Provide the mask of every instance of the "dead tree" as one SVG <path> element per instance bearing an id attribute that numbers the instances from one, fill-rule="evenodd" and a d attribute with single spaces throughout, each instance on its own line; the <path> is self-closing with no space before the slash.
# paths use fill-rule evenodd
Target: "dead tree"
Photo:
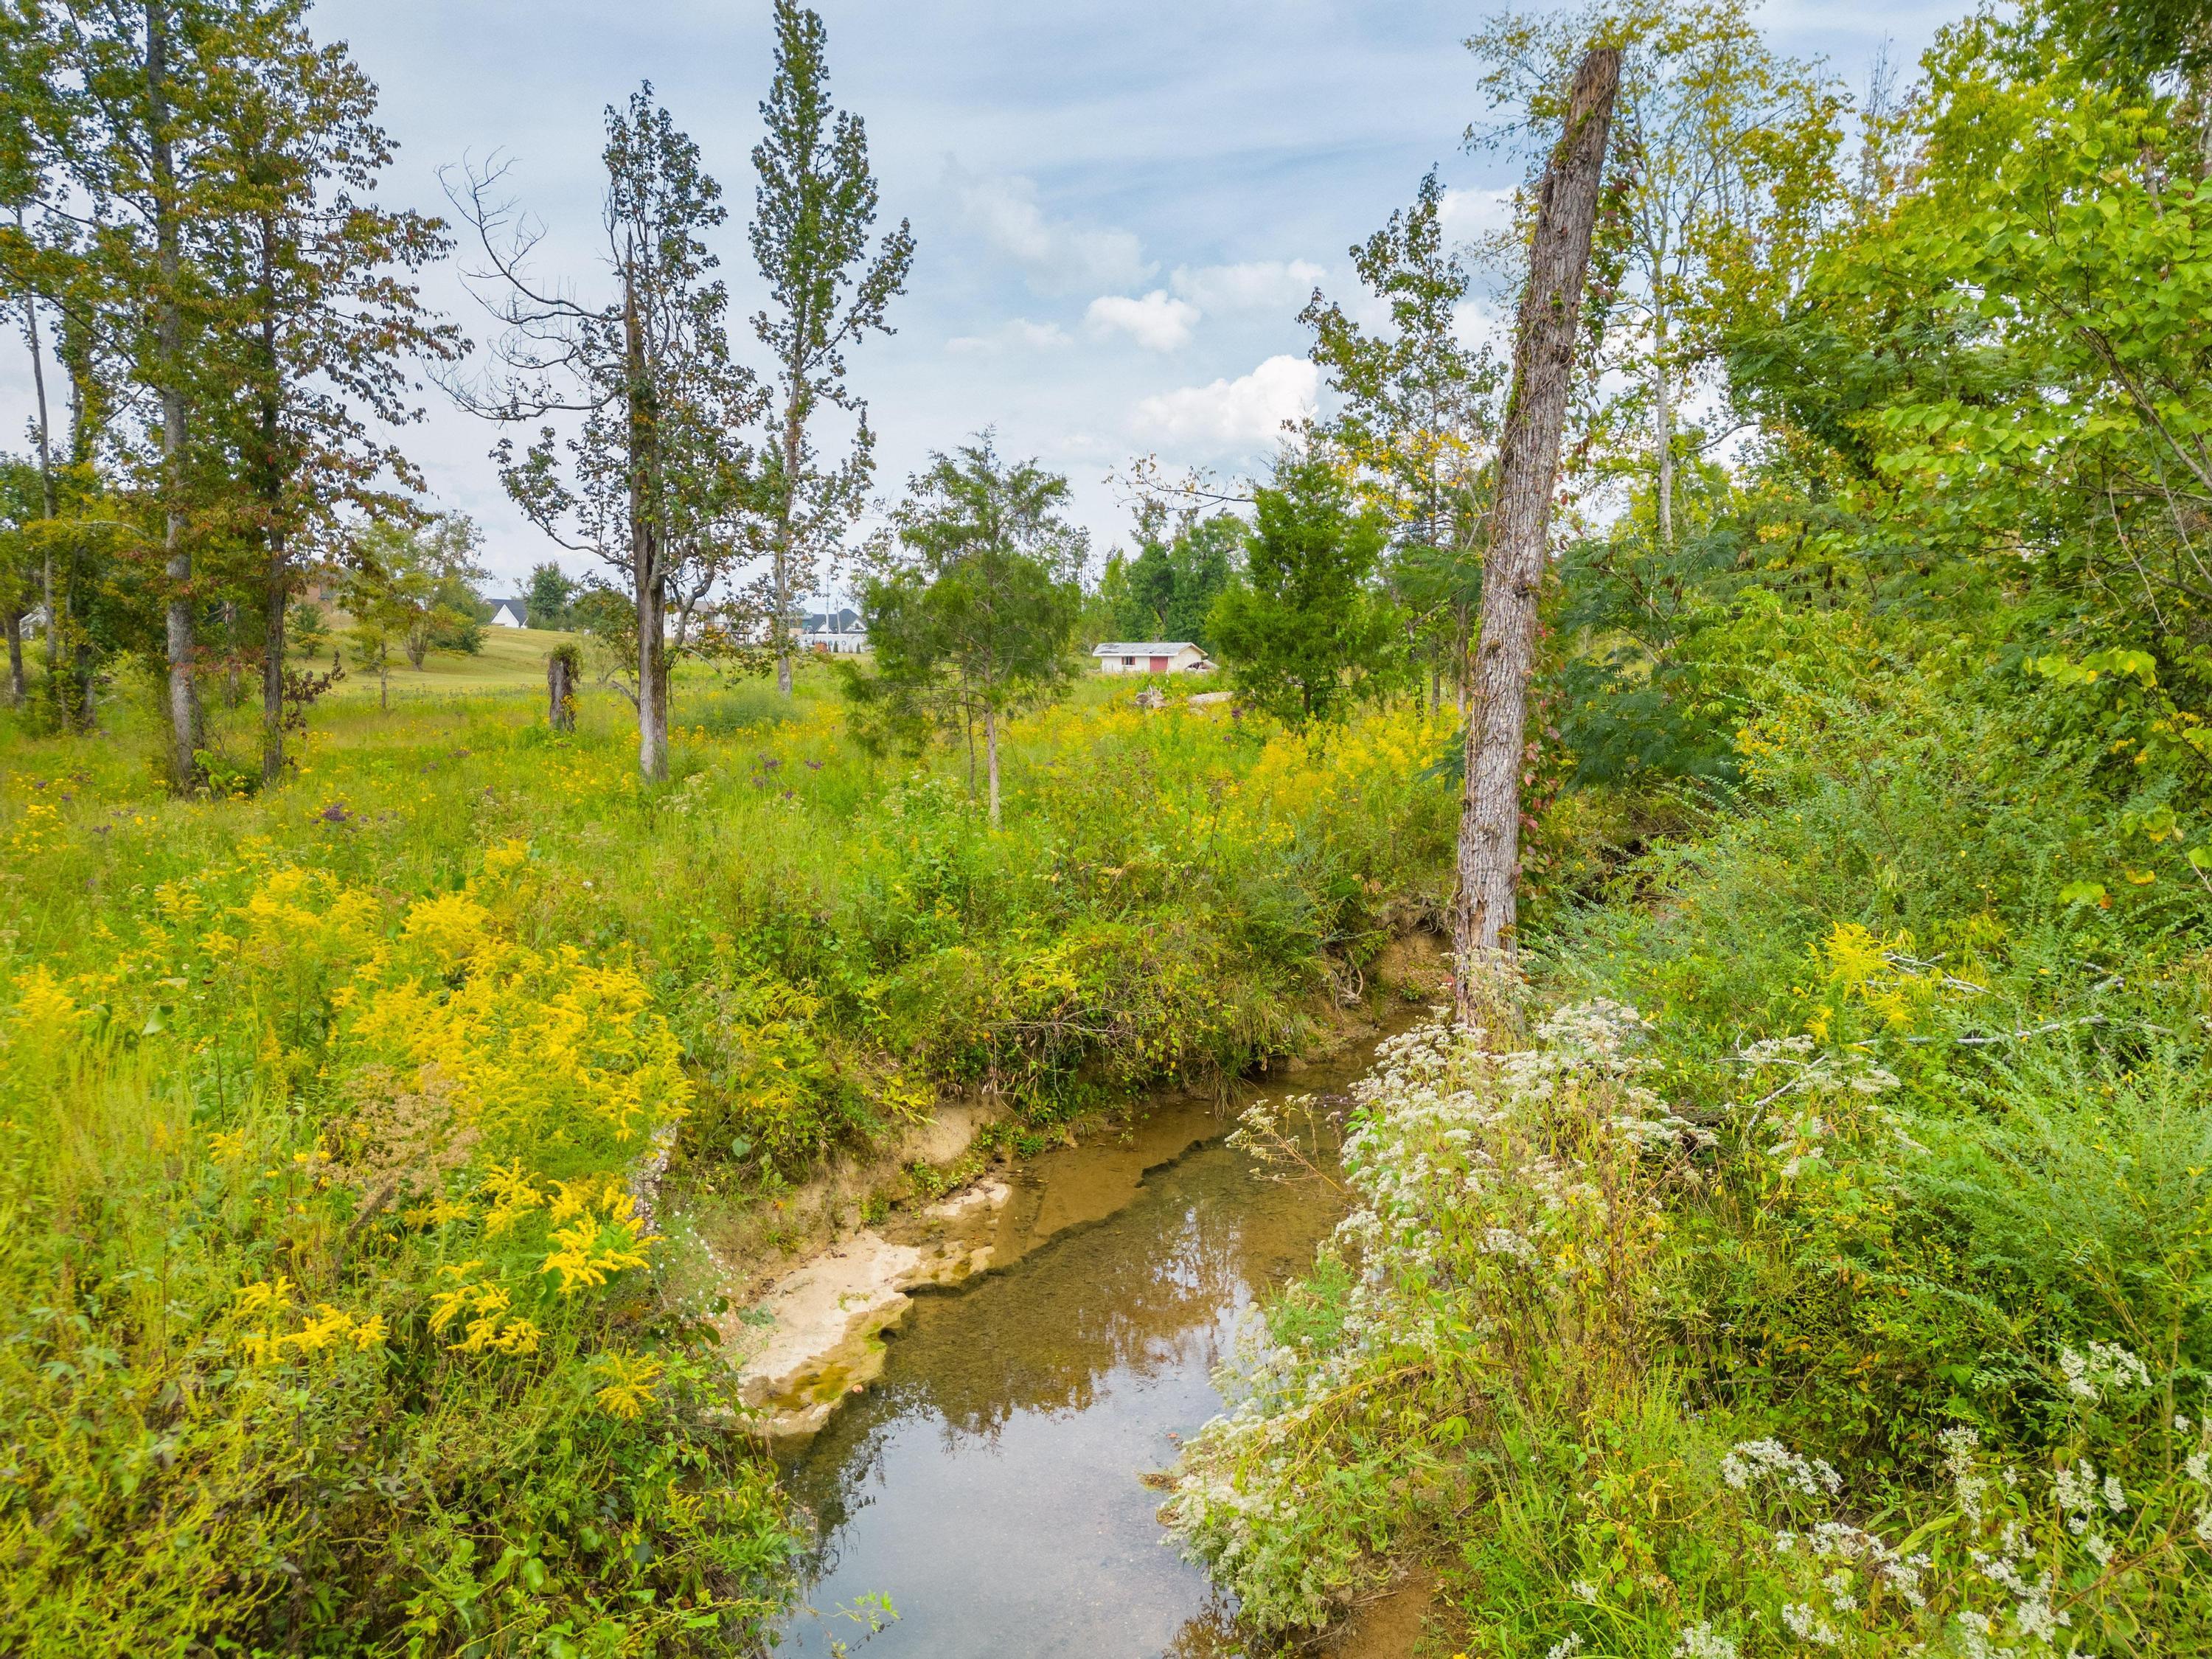
<path id="1" fill-rule="evenodd" d="M 556 647 L 548 657 L 547 675 L 550 724 L 555 731 L 573 732 L 575 721 L 575 691 L 580 667 L 580 655 L 574 644 L 565 644 Z"/>
<path id="2" fill-rule="evenodd" d="M 1528 688 L 1534 661 L 1539 594 L 1545 574 L 1550 513 L 1621 56 L 1618 47 L 1588 51 L 1577 70 L 1564 128 L 1547 165 L 1538 198 L 1528 274 L 1517 321 L 1513 383 L 1501 445 L 1498 483 L 1485 566 L 1479 639 L 1472 674 L 1474 701 L 1468 720 L 1454 917 L 1456 1012 L 1469 1021 L 1510 962 L 1514 947 Z"/>

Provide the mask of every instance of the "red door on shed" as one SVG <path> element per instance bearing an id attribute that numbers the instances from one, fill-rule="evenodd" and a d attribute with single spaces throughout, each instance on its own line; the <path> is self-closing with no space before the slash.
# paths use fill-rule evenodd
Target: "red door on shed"
<path id="1" fill-rule="evenodd" d="M 1164 673 L 1169 671 L 1169 659 L 1166 656 L 1154 655 L 1149 658 L 1151 673 Z"/>

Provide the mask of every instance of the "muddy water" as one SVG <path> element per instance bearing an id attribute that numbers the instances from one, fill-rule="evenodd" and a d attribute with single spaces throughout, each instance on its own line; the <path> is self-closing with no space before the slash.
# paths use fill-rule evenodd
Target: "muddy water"
<path id="1" fill-rule="evenodd" d="M 778 1652 L 829 1656 L 841 1640 L 872 1659 L 977 1659 L 1008 1654 L 1085 1659 L 1227 1659 L 1245 1651 L 1204 1573 L 1182 1561 L 1154 1517 L 1161 1497 L 1139 1478 L 1173 1462 L 1179 1441 L 1220 1408 L 1210 1378 L 1257 1297 L 1310 1263 L 1314 1247 L 1342 1214 L 1343 1199 L 1327 1183 L 1267 1181 L 1248 1157 L 1221 1144 L 1230 1121 L 1206 1108 L 1187 1104 L 1158 1109 L 1127 1136 L 1050 1152 L 1021 1169 L 997 1239 L 999 1270 L 953 1291 L 921 1295 L 890 1342 L 883 1377 L 840 1411 L 794 1461 L 791 1485 L 821 1526 L 806 1600 Z M 1366 1066 L 1364 1045 L 1338 1061 L 1299 1072 L 1285 1092 L 1339 1092 Z M 872 1638 L 849 1611 L 864 1596 L 886 1596 L 900 1616 Z"/>

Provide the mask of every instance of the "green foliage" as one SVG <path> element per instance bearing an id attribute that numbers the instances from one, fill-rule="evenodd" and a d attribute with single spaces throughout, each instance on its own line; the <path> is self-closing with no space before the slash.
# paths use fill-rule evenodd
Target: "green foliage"
<path id="1" fill-rule="evenodd" d="M 1188 641 L 1211 651 L 1210 614 L 1214 600 L 1234 579 L 1242 558 L 1245 527 L 1235 515 L 1224 513 L 1188 517 L 1167 535 L 1164 513 L 1139 516 L 1139 550 L 1133 558 L 1117 552 L 1109 556 L 1101 583 L 1103 613 L 1097 624 L 1103 638 L 1133 641 Z"/>
<path id="2" fill-rule="evenodd" d="M 473 654 L 481 648 L 483 623 L 476 617 L 477 598 L 471 583 L 482 575 L 473 556 L 481 534 L 466 517 L 447 514 L 422 529 L 395 520 L 373 522 L 357 537 L 354 550 L 357 564 L 345 587 L 344 607 L 360 624 L 379 631 L 402 649 L 410 665 L 420 671 L 433 649 Z"/>
<path id="3" fill-rule="evenodd" d="M 557 563 L 548 561 L 533 565 L 525 594 L 529 625 L 535 629 L 565 629 L 571 625 L 570 609 L 580 592 L 580 585 L 562 571 Z"/>
<path id="4" fill-rule="evenodd" d="M 885 319 L 890 301 L 903 290 L 915 246 L 905 219 L 869 249 L 880 199 L 861 117 L 836 108 L 830 98 L 826 30 L 819 13 L 788 0 L 775 0 L 775 67 L 761 112 L 764 133 L 751 156 L 758 182 L 749 241 L 772 303 L 754 315 L 754 331 L 775 362 L 777 390 L 764 419 L 768 434 L 758 495 L 769 567 L 769 634 L 783 689 L 789 690 L 793 605 L 815 583 L 820 564 L 860 514 L 873 468 L 873 439 L 865 405 L 845 380 L 845 352 L 874 331 L 890 332 Z M 851 411 L 857 418 L 850 448 L 842 461 L 825 464 L 821 418 L 826 407 Z"/>
<path id="5" fill-rule="evenodd" d="M 304 599 L 295 602 L 289 609 L 287 619 L 289 636 L 303 657 L 312 661 L 329 641 L 329 630 L 325 616 L 320 605 Z"/>
<path id="6" fill-rule="evenodd" d="M 1000 817 L 999 726 L 1008 715 L 1060 696 L 1075 672 L 1069 647 L 1082 603 L 1076 580 L 1087 538 L 1064 517 L 1067 481 L 1027 462 L 1002 463 L 988 433 L 952 455 L 939 454 L 913 483 L 897 517 L 897 539 L 906 556 L 864 579 L 859 596 L 870 640 L 872 662 L 838 664 L 848 700 L 872 741 L 893 740 L 916 752 L 936 733 L 965 730 L 972 744 L 975 726 L 982 726 L 988 756 L 989 814 L 994 824 Z"/>
<path id="7" fill-rule="evenodd" d="M 1285 453 L 1278 465 L 1273 486 L 1259 489 L 1243 574 L 1216 601 L 1209 626 L 1240 696 L 1290 726 L 1325 726 L 1341 720 L 1352 707 L 1385 694 L 1403 678 L 1400 617 L 1373 580 L 1384 542 L 1376 516 L 1356 507 L 1337 471 L 1323 457 Z"/>
<path id="8" fill-rule="evenodd" d="M 1311 355 L 1345 401 L 1328 434 L 1351 471 L 1357 496 L 1389 525 L 1392 544 L 1386 574 L 1394 599 L 1407 612 L 1431 676 L 1462 681 L 1480 599 L 1480 555 L 1494 449 L 1500 369 L 1488 350 L 1462 344 L 1458 316 L 1471 291 L 1472 276 L 1464 260 L 1447 245 L 1443 227 L 1443 191 L 1434 170 L 1424 177 L 1412 209 L 1394 213 L 1383 228 L 1350 252 L 1362 285 L 1390 309 L 1390 330 L 1370 331 L 1317 292 L 1299 319 L 1316 331 Z"/>
<path id="9" fill-rule="evenodd" d="M 1098 686 L 1005 732 L 1009 827 L 993 835 L 946 756 L 915 769 L 874 759 L 844 732 L 829 675 L 807 672 L 790 700 L 767 685 L 678 680 L 673 783 L 640 787 L 615 698 L 586 696 L 573 734 L 548 732 L 538 696 L 321 706 L 303 771 L 255 794 L 186 804 L 165 799 L 145 764 L 143 726 L 93 739 L 12 737 L 0 795 L 0 878 L 23 901 L 0 958 L 0 1201 L 15 1218 L 0 1259 L 0 1429 L 21 1477 L 1 1496 L 12 1650 L 158 1650 L 187 1642 L 313 1651 L 707 1650 L 751 1641 L 785 1594 L 789 1523 L 767 1464 L 727 1429 L 731 1375 L 682 1240 L 758 1216 L 836 1151 L 880 1148 L 943 1089 L 994 1090 L 1026 1129 L 1166 1078 L 1205 1083 L 1301 1044 L 1332 961 L 1363 961 L 1391 937 L 1397 908 L 1433 903 L 1449 838 L 1450 791 L 1416 774 L 1440 732 L 1406 710 L 1366 713 L 1319 744 L 1223 712 L 1107 706 Z M 664 1104 L 688 1089 L 657 1218 L 672 1242 L 564 1297 L 556 1281 L 558 1182 L 595 1193 L 595 1248 L 624 1249 L 621 1189 L 648 1137 L 615 1133 L 626 1090 Z M 536 1346 L 458 1347 L 487 1318 L 486 1344 L 528 1320 Z M 536 1200 L 498 1222 L 517 1161 Z M 246 1291 L 289 1279 L 282 1316 Z"/>

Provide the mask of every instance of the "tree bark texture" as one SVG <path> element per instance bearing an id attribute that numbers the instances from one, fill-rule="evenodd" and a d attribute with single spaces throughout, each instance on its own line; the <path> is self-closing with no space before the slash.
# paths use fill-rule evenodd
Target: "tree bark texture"
<path id="1" fill-rule="evenodd" d="M 1667 357 L 1668 342 L 1663 325 L 1657 332 L 1654 367 L 1657 477 L 1656 488 L 1656 515 L 1659 550 L 1662 557 L 1672 554 L 1674 544 L 1673 512 L 1675 469 L 1672 448 L 1674 439 L 1674 389 Z"/>
<path id="2" fill-rule="evenodd" d="M 43 516 L 50 523 L 57 517 L 58 503 L 52 460 L 42 347 L 35 300 L 27 293 L 24 297 L 25 322 L 33 368 Z M 19 609 L 4 617 L 9 665 L 9 700 L 11 707 L 21 707 L 27 696 L 21 637 L 22 612 Z M 56 656 L 51 644 L 55 635 L 52 549 L 50 543 L 44 557 L 46 624 L 49 638 L 48 665 L 50 674 L 55 671 Z M 16 216 L 19 230 L 23 224 L 23 212 L 19 207 Z"/>
<path id="3" fill-rule="evenodd" d="M 569 647 L 555 649 L 548 658 L 547 676 L 550 725 L 555 731 L 569 732 L 574 729 L 574 659 Z"/>
<path id="4" fill-rule="evenodd" d="M 629 526 L 638 639 L 638 703 L 641 774 L 649 783 L 665 781 L 667 775 L 668 684 L 665 642 L 666 575 L 663 545 L 657 402 L 634 291 L 626 272 L 624 308 L 628 384 Z"/>
<path id="5" fill-rule="evenodd" d="M 281 779 L 284 761 L 283 705 L 288 583 L 284 562 L 283 539 L 280 532 L 272 532 L 264 605 L 264 637 L 263 658 L 263 782 L 272 787 Z"/>
<path id="6" fill-rule="evenodd" d="M 983 712 L 988 782 L 988 823 L 995 830 L 1000 824 L 1000 767 L 995 711 L 987 704 Z"/>
<path id="7" fill-rule="evenodd" d="M 1514 380 L 1501 444 L 1498 484 L 1486 556 L 1467 744 L 1455 906 L 1455 1002 L 1462 1020 L 1476 1016 L 1481 988 L 1509 963 L 1515 934 L 1528 684 L 1533 667 L 1539 594 L 1545 573 L 1549 520 L 1585 284 L 1620 65 L 1618 48 L 1593 48 L 1577 70 L 1567 118 L 1540 185 L 1528 281 L 1517 319 Z"/>
<path id="8" fill-rule="evenodd" d="M 161 362 L 160 402 L 166 512 L 165 536 L 167 700 L 173 786 L 182 793 L 195 787 L 200 775 L 198 752 L 204 746 L 198 699 L 194 678 L 196 646 L 191 593 L 191 561 L 182 498 L 187 410 L 180 381 L 182 341 L 176 296 L 181 272 L 174 166 L 169 137 L 167 82 L 167 21 L 161 0 L 146 0 L 149 139 L 154 173 L 154 210 L 159 292 L 156 308 L 156 345 Z"/>
<path id="9" fill-rule="evenodd" d="M 775 540 L 772 579 L 774 616 L 771 632 L 776 659 L 778 690 L 787 697 L 793 690 L 792 607 L 797 530 L 799 471 L 805 457 L 804 412 L 797 392 L 799 368 L 791 364 L 792 387 L 781 436 L 782 489 L 781 514 Z"/>
<path id="10" fill-rule="evenodd" d="M 259 483 L 268 521 L 264 530 L 267 553 L 263 696 L 264 747 L 262 773 L 264 786 L 274 787 L 281 778 L 284 763 L 284 653 L 290 580 L 289 538 L 283 524 L 285 483 L 279 403 L 279 368 L 276 333 L 275 226 L 265 216 L 260 224 L 260 342 L 264 370 L 269 378 L 260 400 L 261 454 Z"/>

